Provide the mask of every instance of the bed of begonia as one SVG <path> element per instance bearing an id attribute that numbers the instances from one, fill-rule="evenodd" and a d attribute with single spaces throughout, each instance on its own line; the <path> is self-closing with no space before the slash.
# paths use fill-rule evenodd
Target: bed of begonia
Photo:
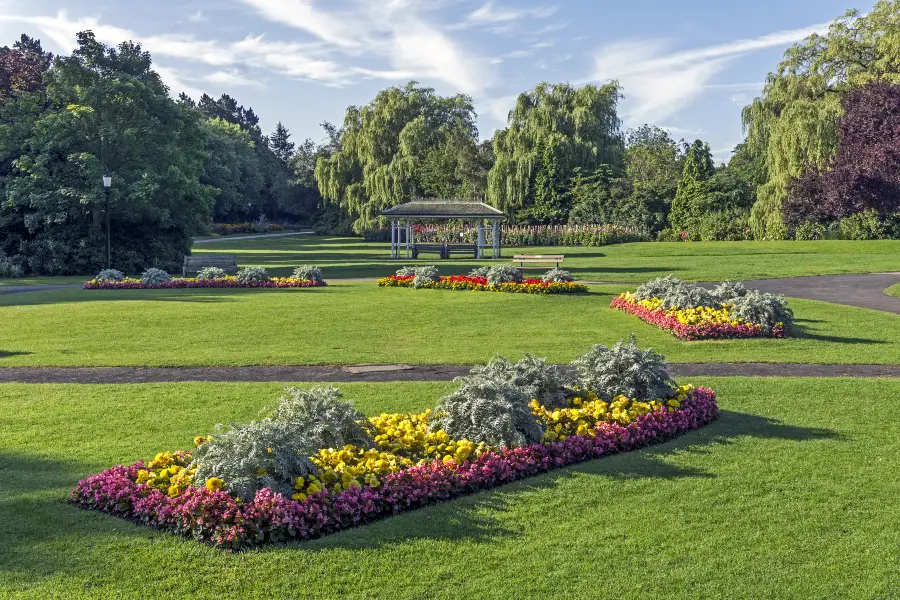
<path id="1" fill-rule="evenodd" d="M 196 539 L 226 549 L 242 549 L 256 545 L 309 539 L 420 507 L 486 489 L 576 463 L 663 442 L 713 421 L 719 414 L 714 391 L 708 388 L 681 386 L 669 398 L 641 403 L 621 396 L 606 402 L 589 393 L 571 399 L 569 407 L 550 410 L 533 401 L 530 405 L 533 415 L 546 426 L 543 442 L 515 448 L 494 447 L 465 440 L 454 440 L 445 432 L 430 425 L 431 412 L 414 415 L 383 415 L 369 419 L 365 425 L 375 440 L 373 448 L 348 447 L 322 450 L 312 458 L 316 474 L 295 479 L 293 497 L 263 487 L 251 498 L 238 498 L 226 492 L 226 482 L 217 477 L 195 482 L 191 452 L 164 452 L 147 463 L 140 461 L 129 466 L 117 466 L 82 480 L 71 493 L 72 500 L 81 506 Z M 198 448 L 213 438 L 201 436 L 194 440 Z"/>
<path id="2" fill-rule="evenodd" d="M 89 290 L 153 289 L 211 288 L 305 288 L 327 286 L 325 282 L 306 280 L 290 277 L 272 277 L 265 281 L 242 282 L 236 277 L 230 276 L 214 279 L 203 279 L 178 277 L 157 283 L 145 283 L 142 279 L 134 278 L 126 278 L 120 281 L 99 281 L 95 279 L 84 283 L 83 288 Z"/>
<path id="3" fill-rule="evenodd" d="M 748 289 L 741 282 L 725 282 L 710 290 L 685 282 L 673 277 L 653 279 L 640 286 L 635 293 L 626 292 L 613 299 L 610 306 L 638 317 L 646 322 L 668 331 L 683 340 L 767 337 L 783 338 L 789 336 L 793 321 L 793 314 L 784 297 Z"/>
<path id="4" fill-rule="evenodd" d="M 419 287 L 430 289 L 439 289 L 459 291 L 473 291 L 542 294 L 565 294 L 586 293 L 588 290 L 587 286 L 573 282 L 564 282 L 544 281 L 540 279 L 525 279 L 521 282 L 504 282 L 494 286 L 489 283 L 486 277 L 460 276 L 443 276 L 437 281 L 432 281 L 425 283 Z M 378 287 L 403 287 L 414 288 L 415 276 L 406 276 L 395 275 L 378 280 Z"/>

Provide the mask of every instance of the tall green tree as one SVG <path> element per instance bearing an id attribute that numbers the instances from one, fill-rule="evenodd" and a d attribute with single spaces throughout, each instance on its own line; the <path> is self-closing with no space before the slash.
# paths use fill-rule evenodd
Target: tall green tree
<path id="1" fill-rule="evenodd" d="M 340 147 L 329 155 L 317 158 L 316 177 L 322 197 L 337 206 L 356 232 L 365 232 L 380 223 L 380 211 L 420 195 L 471 196 L 477 194 L 476 183 L 464 167 L 477 152 L 476 146 L 478 135 L 471 99 L 467 96 L 440 97 L 430 88 L 421 87 L 414 81 L 403 87 L 394 87 L 380 92 L 372 102 L 363 107 L 349 106 L 340 135 Z"/>
<path id="2" fill-rule="evenodd" d="M 290 133 L 286 127 L 279 121 L 274 132 L 269 136 L 268 141 L 269 147 L 278 159 L 286 164 L 289 163 L 294 154 L 296 147 L 294 143 L 290 141 Z"/>
<path id="3" fill-rule="evenodd" d="M 204 121 L 203 128 L 206 156 L 201 182 L 215 189 L 214 220 L 220 222 L 234 222 L 248 219 L 254 206 L 258 206 L 265 186 L 265 179 L 260 167 L 254 141 L 248 132 L 239 126 L 217 117 Z"/>
<path id="4" fill-rule="evenodd" d="M 666 226 L 670 209 L 676 193 L 686 157 L 685 145 L 683 140 L 679 143 L 672 139 L 668 131 L 651 125 L 644 125 L 626 133 L 625 164 L 625 179 L 630 183 L 631 191 L 625 202 L 629 207 L 622 209 L 622 215 L 628 215 L 629 225 L 652 233 L 658 231 Z"/>
<path id="5" fill-rule="evenodd" d="M 814 35 L 789 49 L 775 72 L 769 75 L 761 97 L 744 109 L 743 120 L 748 134 L 747 143 L 763 159 L 764 171 L 750 221 L 758 238 L 782 239 L 787 232 L 781 209 L 792 181 L 803 176 L 809 169 L 824 169 L 836 151 L 838 141 L 837 128 L 842 114 L 841 99 L 848 90 L 873 81 L 900 83 L 900 3 L 894 0 L 880 0 L 867 15 L 854 10 L 834 22 L 826 35 Z"/>
<path id="6" fill-rule="evenodd" d="M 126 42 L 113 49 L 98 42 L 91 32 L 78 33 L 78 47 L 70 57 L 57 58 L 46 76 L 47 109 L 36 117 L 23 145 L 13 151 L 12 170 L 5 178 L 4 222 L 12 218 L 25 231 L 14 241 L 30 272 L 56 274 L 91 272 L 105 263 L 104 208 L 101 177 L 107 169 L 114 175 L 111 200 L 113 261 L 118 268 L 133 271 L 151 266 L 174 267 L 190 249 L 192 235 L 206 228 L 211 212 L 212 190 L 200 183 L 204 154 L 199 120 L 192 112 L 172 101 L 158 74 L 152 68 L 150 56 L 137 44 Z M 8 148 L 8 136 L 0 144 Z"/>
<path id="7" fill-rule="evenodd" d="M 571 207 L 570 198 L 571 179 L 577 169 L 591 174 L 602 165 L 609 165 L 617 175 L 622 170 L 624 147 L 617 110 L 620 93 L 619 83 L 613 82 L 600 87 L 589 85 L 580 88 L 565 84 L 542 83 L 532 90 L 521 94 L 509 116 L 508 128 L 497 132 L 494 139 L 495 162 L 488 177 L 488 201 L 493 205 L 524 220 L 539 222 L 560 222 L 565 220 Z"/>
<path id="8" fill-rule="evenodd" d="M 673 228 L 680 231 L 690 230 L 691 226 L 703 215 L 698 200 L 704 193 L 704 183 L 715 174 L 715 167 L 709 145 L 701 140 L 696 140 L 691 146 L 686 158 L 669 216 L 669 220 Z"/>

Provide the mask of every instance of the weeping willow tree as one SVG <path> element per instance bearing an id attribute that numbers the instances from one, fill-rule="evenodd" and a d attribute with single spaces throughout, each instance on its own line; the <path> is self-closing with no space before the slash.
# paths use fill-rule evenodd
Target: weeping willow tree
<path id="1" fill-rule="evenodd" d="M 477 131 L 471 98 L 467 96 L 440 97 L 430 88 L 419 87 L 415 81 L 403 87 L 394 87 L 381 91 L 371 103 L 362 107 L 350 106 L 344 120 L 340 149 L 329 156 L 322 156 L 316 161 L 315 176 L 324 200 L 337 204 L 356 232 L 361 233 L 378 226 L 382 210 L 404 202 L 415 196 L 473 196 L 478 194 L 477 177 L 471 173 L 471 165 L 477 162 Z"/>
<path id="2" fill-rule="evenodd" d="M 616 107 L 621 96 L 618 82 L 612 82 L 599 87 L 590 85 L 579 88 L 566 84 L 541 83 L 534 90 L 521 94 L 509 115 L 508 128 L 497 132 L 494 139 L 495 163 L 488 176 L 488 202 L 510 214 L 517 214 L 520 219 L 541 222 L 558 222 L 566 219 L 569 211 L 571 179 L 576 170 L 593 173 L 602 165 L 609 165 L 617 175 L 623 169 L 624 143 Z"/>
<path id="3" fill-rule="evenodd" d="M 837 130 L 842 114 L 841 99 L 848 90 L 873 81 L 900 82 L 900 1 L 880 0 L 866 16 L 852 10 L 831 25 L 827 34 L 811 36 L 787 51 L 776 72 L 769 75 L 762 95 L 742 112 L 749 147 L 762 163 L 762 180 L 751 215 L 751 225 L 757 239 L 783 239 L 788 232 L 781 211 L 791 183 L 811 168 L 824 169 L 836 151 L 838 139 Z"/>

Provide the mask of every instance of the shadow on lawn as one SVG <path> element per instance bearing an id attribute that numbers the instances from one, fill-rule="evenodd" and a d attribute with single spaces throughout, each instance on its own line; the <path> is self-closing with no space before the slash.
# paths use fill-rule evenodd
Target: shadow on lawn
<path id="1" fill-rule="evenodd" d="M 884 340 L 879 340 L 867 338 L 861 338 L 823 335 L 815 333 L 809 328 L 801 324 L 806 323 L 820 322 L 822 321 L 802 320 L 795 320 L 795 324 L 792 330 L 792 336 L 798 339 L 806 339 L 833 343 L 854 345 L 855 344 L 889 344 Z"/>
<path id="2" fill-rule="evenodd" d="M 522 493 L 530 493 L 556 487 L 561 481 L 574 475 L 606 477 L 615 480 L 715 478 L 717 474 L 699 468 L 674 464 L 665 458 L 674 450 L 702 455 L 709 454 L 716 445 L 732 445 L 739 437 L 745 437 L 802 442 L 816 440 L 841 440 L 840 433 L 828 429 L 791 426 L 771 418 L 723 410 L 720 418 L 713 424 L 664 444 L 582 463 L 479 493 L 423 508 L 312 541 L 288 545 L 290 549 L 325 551 L 337 548 L 373 548 L 407 542 L 414 539 L 457 540 L 487 542 L 500 536 L 517 536 L 520 532 L 503 526 L 493 514 L 508 511 L 511 504 L 522 502 Z M 278 547 L 264 548 L 260 552 L 279 551 Z"/>
<path id="3" fill-rule="evenodd" d="M 156 290 L 67 290 L 63 292 L 35 292 L 21 295 L 16 298 L 15 306 L 36 305 L 46 305 L 110 301 L 177 302 L 180 303 L 217 303 L 236 302 L 238 297 L 248 294 L 311 293 L 322 293 L 328 288 L 252 289 L 235 288 L 207 289 L 196 289 Z M 0 303 L 0 308 L 13 305 Z"/>
<path id="4" fill-rule="evenodd" d="M 0 350 L 0 359 L 4 358 L 8 358 L 18 356 L 22 356 L 34 354 L 32 352 L 22 351 L 4 351 Z"/>

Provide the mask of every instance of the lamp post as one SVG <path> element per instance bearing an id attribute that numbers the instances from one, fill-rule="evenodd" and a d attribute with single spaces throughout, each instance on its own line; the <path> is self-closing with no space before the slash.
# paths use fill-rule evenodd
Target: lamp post
<path id="1" fill-rule="evenodd" d="M 107 170 L 102 179 L 105 193 L 106 205 L 106 239 L 107 261 L 107 269 L 111 269 L 111 256 L 110 233 L 110 198 L 112 179 L 111 173 Z"/>

